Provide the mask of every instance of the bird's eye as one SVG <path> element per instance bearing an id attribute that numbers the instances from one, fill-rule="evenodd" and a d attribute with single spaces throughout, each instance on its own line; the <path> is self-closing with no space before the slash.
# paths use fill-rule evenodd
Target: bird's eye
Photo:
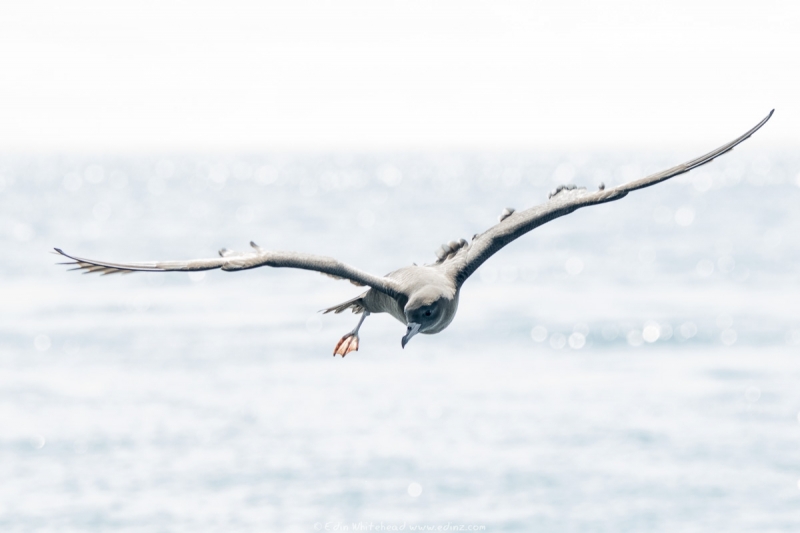
<path id="1" fill-rule="evenodd" d="M 427 310 L 425 313 L 425 316 L 431 316 L 432 313 L 431 310 Z"/>

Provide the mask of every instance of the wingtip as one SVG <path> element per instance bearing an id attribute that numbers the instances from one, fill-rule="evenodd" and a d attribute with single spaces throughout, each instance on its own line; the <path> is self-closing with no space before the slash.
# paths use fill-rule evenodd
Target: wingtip
<path id="1" fill-rule="evenodd" d="M 766 117 L 765 117 L 751 130 L 753 133 L 759 129 L 769 121 L 773 115 L 775 111 L 774 107 L 768 114 Z"/>
<path id="2" fill-rule="evenodd" d="M 56 247 L 53 248 L 54 251 L 49 252 L 58 255 L 62 256 L 60 257 L 65 257 L 69 259 L 73 259 L 61 249 Z"/>

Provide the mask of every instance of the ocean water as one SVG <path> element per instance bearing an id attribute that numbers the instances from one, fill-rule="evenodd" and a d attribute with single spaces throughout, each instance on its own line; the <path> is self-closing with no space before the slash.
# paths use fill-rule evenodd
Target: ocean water
<path id="1" fill-rule="evenodd" d="M 411 262 L 432 262 L 438 244 L 486 230 L 505 207 L 524 208 L 541 202 L 558 182 L 613 185 L 691 158 L 697 153 L 526 153 L 303 154 L 1 155 L 0 160 L 0 466 L 0 530 L 9 532 L 304 531 L 458 530 L 564 532 L 576 531 L 789 532 L 800 529 L 800 157 L 790 152 L 759 151 L 746 145 L 706 167 L 613 203 L 585 209 L 542 226 L 493 257 L 464 287 L 457 319 L 441 335 L 416 337 L 402 350 L 403 326 L 386 315 L 372 315 L 361 328 L 361 350 L 342 359 L 330 357 L 336 341 L 357 323 L 356 315 L 320 315 L 318 310 L 359 294 L 359 288 L 312 273 L 266 268 L 249 271 L 98 276 L 68 272 L 49 251 L 54 245 L 77 255 L 114 261 L 211 257 L 222 247 L 246 250 L 251 239 L 263 247 L 327 254 L 379 275 Z"/>

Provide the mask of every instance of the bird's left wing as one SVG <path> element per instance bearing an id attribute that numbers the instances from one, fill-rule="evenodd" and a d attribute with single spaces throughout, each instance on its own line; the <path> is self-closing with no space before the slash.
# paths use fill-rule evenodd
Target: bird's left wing
<path id="1" fill-rule="evenodd" d="M 546 222 L 568 214 L 580 208 L 604 203 L 620 199 L 632 191 L 651 186 L 701 166 L 726 153 L 748 138 L 766 123 L 774 113 L 773 109 L 767 116 L 745 134 L 705 155 L 658 173 L 612 188 L 590 192 L 583 188 L 569 187 L 556 189 L 551 195 L 548 202 L 520 212 L 506 210 L 501 217 L 501 221 L 482 234 L 476 235 L 470 245 L 462 247 L 445 259 L 440 256 L 440 261 L 459 286 L 489 258 L 509 243 Z"/>
<path id="2" fill-rule="evenodd" d="M 187 272 L 220 269 L 227 271 L 245 270 L 264 266 L 302 269 L 316 271 L 335 278 L 346 279 L 358 285 L 368 286 L 393 297 L 398 297 L 400 292 L 394 281 L 386 277 L 376 276 L 352 267 L 333 258 L 303 253 L 265 250 L 252 243 L 253 252 L 234 252 L 224 249 L 220 250 L 218 258 L 177 261 L 167 261 L 116 263 L 83 258 L 67 254 L 59 248 L 54 248 L 57 253 L 71 260 L 62 264 L 77 265 L 73 270 L 81 270 L 85 273 L 98 273 L 104 275 L 118 273 L 183 271 Z"/>

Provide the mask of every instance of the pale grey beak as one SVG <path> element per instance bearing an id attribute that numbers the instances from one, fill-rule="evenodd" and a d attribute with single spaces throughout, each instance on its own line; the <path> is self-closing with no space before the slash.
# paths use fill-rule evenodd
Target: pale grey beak
<path id="1" fill-rule="evenodd" d="M 405 346 L 412 337 L 418 333 L 421 326 L 421 324 L 417 323 L 409 323 L 408 326 L 406 336 L 402 337 L 401 344 L 404 349 Z"/>

